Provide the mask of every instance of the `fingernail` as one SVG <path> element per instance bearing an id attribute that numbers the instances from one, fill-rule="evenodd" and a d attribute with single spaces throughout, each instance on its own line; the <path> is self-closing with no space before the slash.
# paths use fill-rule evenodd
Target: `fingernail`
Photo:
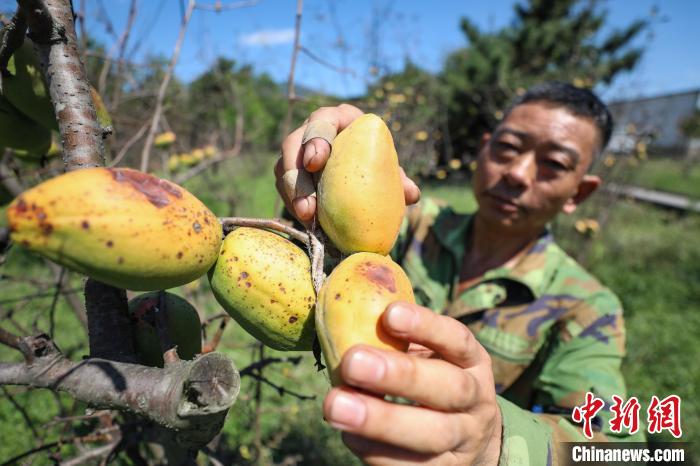
<path id="1" fill-rule="evenodd" d="M 384 360 L 378 356 L 366 351 L 358 351 L 353 354 L 348 362 L 347 373 L 348 378 L 353 382 L 376 382 L 382 379 L 386 371 L 386 365 Z"/>
<path id="2" fill-rule="evenodd" d="M 328 418 L 329 424 L 339 429 L 355 428 L 359 427 L 364 423 L 366 416 L 366 408 L 364 403 L 356 396 L 343 392 L 339 392 L 335 397 L 332 404 Z"/>
<path id="3" fill-rule="evenodd" d="M 398 332 L 408 332 L 414 328 L 417 319 L 414 311 L 399 305 L 393 305 L 388 311 L 387 321 L 391 329 Z"/>
<path id="4" fill-rule="evenodd" d="M 304 167 L 307 168 L 311 163 L 311 162 L 316 155 L 317 153 L 316 148 L 314 144 L 310 142 L 305 146 L 305 150 L 303 159 Z"/>

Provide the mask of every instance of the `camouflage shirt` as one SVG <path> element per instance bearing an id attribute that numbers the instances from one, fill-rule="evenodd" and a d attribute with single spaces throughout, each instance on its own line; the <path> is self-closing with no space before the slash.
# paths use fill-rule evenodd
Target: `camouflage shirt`
<path id="1" fill-rule="evenodd" d="M 567 462 L 559 442 L 586 441 L 581 427 L 571 420 L 572 407 L 584 404 L 586 391 L 592 392 L 606 403 L 594 423 L 594 441 L 645 441 L 642 432 L 633 436 L 611 433 L 609 424 L 612 395 L 627 396 L 620 366 L 624 353 L 624 327 L 621 305 L 617 297 L 583 269 L 556 244 L 549 232 L 545 232 L 513 266 L 491 269 L 475 284 L 465 289 L 459 287 L 459 274 L 471 221 L 471 215 L 458 214 L 429 198 L 410 208 L 392 256 L 403 267 L 413 284 L 417 302 L 435 311 L 455 317 L 467 325 L 491 356 L 498 400 L 503 420 L 503 441 L 500 464 L 563 464 Z"/>

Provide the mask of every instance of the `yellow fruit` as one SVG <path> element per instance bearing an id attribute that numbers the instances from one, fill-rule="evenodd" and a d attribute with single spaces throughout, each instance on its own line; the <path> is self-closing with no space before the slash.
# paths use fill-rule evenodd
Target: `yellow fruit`
<path id="1" fill-rule="evenodd" d="M 314 338 L 314 322 L 313 313 L 315 297 L 311 276 L 310 259 L 301 249 L 286 239 L 274 233 L 261 229 L 241 227 L 228 234 L 224 240 L 218 260 L 209 275 L 212 290 L 219 303 L 244 329 L 267 346 L 280 350 L 311 350 Z"/>
<path id="2" fill-rule="evenodd" d="M 31 40 L 25 38 L 24 42 L 14 53 L 8 63 L 8 70 L 10 75 L 2 77 L 2 91 L 4 96 L 22 113 L 47 129 L 58 130 L 54 109 L 40 68 L 40 63 L 34 51 Z"/>
<path id="3" fill-rule="evenodd" d="M 206 273 L 216 259 L 221 242 L 222 231 L 218 220 L 208 208 L 182 187 L 139 171 L 119 168 L 93 168 L 70 172 L 47 181 L 25 192 L 14 200 L 7 211 L 12 240 L 17 243 L 71 269 L 111 285 L 134 290 L 158 290 L 183 285 Z"/>
<path id="4" fill-rule="evenodd" d="M 176 140 L 176 135 L 173 131 L 168 131 L 159 134 L 155 136 L 154 141 L 154 146 L 160 148 L 167 148 L 171 146 Z"/>
<path id="5" fill-rule="evenodd" d="M 346 254 L 362 251 L 388 254 L 394 245 L 404 216 L 405 202 L 397 155 L 390 131 L 380 118 L 372 114 L 365 114 L 357 119 L 337 136 L 333 144 L 331 155 L 320 178 L 317 191 L 319 222 L 336 247 Z"/>
<path id="6" fill-rule="evenodd" d="M 396 301 L 415 302 L 411 283 L 401 268 L 388 257 L 370 253 L 358 253 L 350 256 L 341 262 L 332 272 L 321 289 L 316 307 L 316 329 L 326 363 L 329 369 L 332 384 L 338 386 L 341 382 L 338 366 L 344 353 L 352 346 L 358 344 L 368 344 L 379 348 L 406 351 L 408 343 L 388 335 L 378 320 L 388 305 Z"/>
<path id="7" fill-rule="evenodd" d="M 156 324 L 156 317 L 155 312 L 159 305 L 159 292 L 148 292 L 135 297 L 129 301 L 129 313 L 134 322 L 134 332 L 136 352 L 142 364 L 153 367 L 163 367 L 164 361 Z M 183 298 L 171 293 L 165 293 L 166 319 L 166 326 L 170 340 L 176 346 L 179 359 L 190 360 L 202 351 L 201 324 L 198 313 L 194 307 Z"/>

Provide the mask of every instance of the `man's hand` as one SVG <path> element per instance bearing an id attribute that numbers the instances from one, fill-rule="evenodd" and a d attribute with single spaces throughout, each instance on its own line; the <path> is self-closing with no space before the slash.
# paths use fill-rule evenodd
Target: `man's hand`
<path id="1" fill-rule="evenodd" d="M 312 219 L 316 211 L 316 198 L 312 196 L 302 196 L 291 200 L 284 189 L 282 178 L 285 172 L 296 169 L 314 173 L 323 169 L 331 153 L 331 147 L 327 141 L 321 138 L 313 138 L 302 145 L 303 136 L 309 123 L 315 121 L 325 121 L 334 127 L 338 133 L 347 127 L 357 118 L 363 114 L 361 110 L 351 105 L 343 104 L 335 107 L 323 107 L 313 112 L 304 124 L 288 135 L 282 143 L 282 154 L 275 167 L 276 187 L 288 210 L 302 222 L 307 222 Z M 406 205 L 415 204 L 420 198 L 420 191 L 416 184 L 406 176 L 403 170 L 401 169 Z"/>
<path id="2" fill-rule="evenodd" d="M 382 324 L 389 333 L 410 342 L 409 354 L 382 350 L 364 345 L 353 346 L 343 357 L 340 368 L 345 385 L 331 390 L 324 402 L 324 416 L 331 425 L 343 431 L 343 441 L 362 460 L 371 465 L 430 464 L 442 465 L 497 464 L 500 455 L 502 422 L 496 398 L 490 357 L 465 325 L 449 317 L 438 315 L 426 308 L 406 303 L 394 303 L 382 314 Z M 385 395 L 398 396 L 413 401 L 413 405 L 392 403 L 383 399 Z"/>

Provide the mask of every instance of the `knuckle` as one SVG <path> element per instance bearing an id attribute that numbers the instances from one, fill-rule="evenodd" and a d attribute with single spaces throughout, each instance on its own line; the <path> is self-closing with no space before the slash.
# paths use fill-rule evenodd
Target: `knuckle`
<path id="1" fill-rule="evenodd" d="M 439 422 L 435 428 L 435 436 L 436 440 L 432 446 L 433 450 L 433 453 L 441 453 L 454 450 L 459 446 L 462 440 L 462 432 L 463 428 L 459 425 L 455 425 L 456 418 L 452 415 L 449 419 L 453 422 Z"/>
<path id="2" fill-rule="evenodd" d="M 458 412 L 466 411 L 470 406 L 474 397 L 475 384 L 471 375 L 463 372 L 454 387 L 454 392 L 450 402 L 448 402 L 448 410 Z"/>
<path id="3" fill-rule="evenodd" d="M 469 360 L 472 356 L 472 352 L 475 341 L 474 337 L 470 330 L 465 326 L 460 324 L 458 337 L 456 340 L 454 348 L 455 356 L 460 360 Z"/>

